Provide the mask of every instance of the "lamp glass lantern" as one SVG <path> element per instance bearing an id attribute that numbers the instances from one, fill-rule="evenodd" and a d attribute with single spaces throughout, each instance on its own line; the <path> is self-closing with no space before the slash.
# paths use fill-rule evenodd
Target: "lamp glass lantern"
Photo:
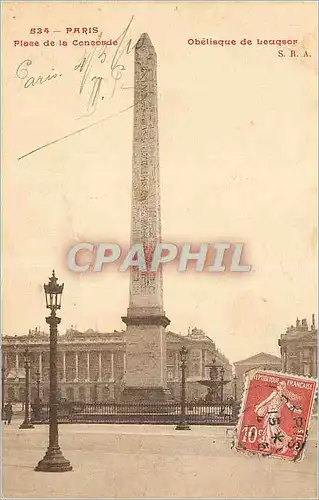
<path id="1" fill-rule="evenodd" d="M 182 363 L 186 363 L 187 359 L 188 350 L 187 349 L 184 345 L 181 349 L 180 354 L 181 361 Z"/>
<path id="2" fill-rule="evenodd" d="M 49 283 L 44 285 L 44 288 L 46 300 L 46 307 L 52 311 L 55 310 L 61 309 L 61 303 L 64 284 L 59 285 L 57 282 L 58 280 L 55 275 L 55 271 L 53 269 L 52 275 L 49 279 Z"/>
<path id="3" fill-rule="evenodd" d="M 24 358 L 25 366 L 26 368 L 30 368 L 31 364 L 30 359 L 30 352 L 28 348 L 26 348 L 24 352 Z"/>

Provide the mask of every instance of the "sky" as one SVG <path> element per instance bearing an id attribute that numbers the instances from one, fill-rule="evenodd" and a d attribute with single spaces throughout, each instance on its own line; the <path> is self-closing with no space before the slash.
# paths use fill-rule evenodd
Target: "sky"
<path id="1" fill-rule="evenodd" d="M 316 76 L 315 5 L 310 3 L 223 3 L 21 4 L 4 4 L 3 71 L 3 281 L 3 334 L 21 335 L 36 327 L 47 330 L 43 286 L 54 268 L 60 281 L 65 283 L 60 333 L 74 324 L 80 330 L 95 328 L 102 332 L 125 329 L 121 319 L 128 307 L 129 275 L 107 268 L 101 273 L 75 273 L 68 270 L 66 257 L 69 248 L 77 242 L 115 242 L 128 247 L 130 236 L 133 111 L 133 53 L 116 53 L 116 46 L 108 46 L 107 53 L 94 52 L 86 80 L 83 65 L 92 53 L 92 47 L 79 46 L 79 41 L 97 40 L 97 35 L 72 33 L 67 28 L 97 27 L 103 41 L 120 37 L 135 44 L 142 32 L 148 32 L 157 53 L 160 163 L 163 240 L 170 243 L 244 242 L 246 263 L 252 266 L 251 273 L 178 273 L 173 265 L 164 269 L 164 308 L 171 322 L 169 330 L 186 334 L 190 326 L 203 329 L 232 362 L 262 351 L 279 355 L 278 338 L 297 317 L 310 319 L 316 308 L 316 202 L 317 188 L 316 155 Z M 300 57 L 291 57 L 289 45 L 256 44 L 260 40 L 298 40 L 294 47 Z M 190 45 L 187 40 L 196 39 L 235 40 L 235 45 Z M 29 34 L 32 27 L 47 28 L 48 32 Z M 44 41 L 55 42 L 54 46 L 43 46 Z M 244 39 L 253 41 L 251 45 L 239 43 Z M 37 40 L 38 46 L 22 45 Z"/>

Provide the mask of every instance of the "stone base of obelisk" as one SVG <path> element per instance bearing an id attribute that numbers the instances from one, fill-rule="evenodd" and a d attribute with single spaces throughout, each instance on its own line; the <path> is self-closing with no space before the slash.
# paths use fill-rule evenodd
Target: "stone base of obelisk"
<path id="1" fill-rule="evenodd" d="M 121 401 L 126 402 L 137 402 L 146 403 L 163 402 L 172 400 L 172 395 L 167 386 L 166 347 L 166 337 L 165 328 L 170 322 L 167 317 L 154 309 L 142 310 L 138 311 L 135 307 L 132 311 L 129 308 L 127 317 L 122 317 L 123 322 L 127 325 L 126 336 L 126 370 L 124 382 L 125 386 L 121 396 Z"/>

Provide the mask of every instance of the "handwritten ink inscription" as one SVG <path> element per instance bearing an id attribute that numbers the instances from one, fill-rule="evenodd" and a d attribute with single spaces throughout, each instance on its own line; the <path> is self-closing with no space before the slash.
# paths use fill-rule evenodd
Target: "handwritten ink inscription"
<path id="1" fill-rule="evenodd" d="M 144 42 L 142 36 L 134 43 L 128 34 L 135 16 L 132 16 L 126 27 L 116 39 L 102 39 L 104 33 L 100 32 L 95 40 L 73 40 L 72 45 L 79 47 L 89 47 L 66 69 L 62 71 L 52 68 L 46 72 L 37 70 L 40 66 L 40 62 L 34 60 L 30 57 L 24 59 L 16 67 L 15 76 L 22 84 L 21 89 L 26 92 L 36 92 L 39 87 L 52 89 L 57 81 L 69 82 L 68 89 L 75 90 L 75 94 L 79 96 L 78 105 L 81 111 L 71 118 L 75 120 L 82 119 L 87 119 L 85 125 L 80 126 L 66 134 L 38 146 L 21 155 L 18 159 L 19 161 L 43 149 L 82 132 L 132 108 L 135 104 L 133 99 L 124 107 L 121 99 L 111 102 L 114 96 L 121 91 L 133 90 L 133 78 L 123 81 L 126 74 L 126 66 L 128 58 L 132 60 L 132 54 L 135 48 L 141 48 Z M 99 108 L 100 117 L 93 120 L 89 120 Z M 48 47 L 56 42 L 46 40 L 41 45 Z M 67 41 L 59 40 L 59 46 L 67 45 Z M 62 94 L 64 107 L 66 100 L 66 94 Z M 34 44 L 41 43 L 35 39 Z"/>
<path id="2" fill-rule="evenodd" d="M 282 373 L 274 374 L 274 372 L 258 371 L 249 382 L 247 392 L 244 397 L 244 406 L 237 430 L 237 450 L 275 456 L 294 461 L 299 460 L 303 457 L 307 436 L 312 407 L 316 389 L 316 380 L 290 376 Z"/>
<path id="3" fill-rule="evenodd" d="M 136 46 L 128 36 L 134 17 L 133 15 L 127 26 L 116 39 L 112 39 L 104 40 L 102 31 L 98 33 L 96 41 L 84 41 L 74 40 L 77 46 L 88 46 L 78 60 L 69 71 L 63 73 L 53 68 L 46 72 L 36 71 L 37 63 L 28 57 L 18 64 L 15 74 L 16 77 L 21 80 L 23 89 L 32 89 L 62 78 L 72 77 L 72 73 L 76 75 L 80 75 L 80 79 L 77 91 L 78 95 L 86 98 L 85 106 L 85 110 L 81 117 L 91 116 L 95 112 L 102 101 L 106 101 L 113 98 L 118 89 L 123 90 L 132 89 L 132 86 L 124 85 L 123 78 L 126 70 L 123 59 L 132 53 Z M 29 46 L 40 46 L 39 40 L 25 42 L 21 40 L 15 40 L 14 45 L 23 46 L 26 44 Z M 77 32 L 78 28 L 67 28 L 67 33 L 72 33 Z M 47 46 L 55 44 L 55 41 L 45 41 L 42 45 Z M 96 33 L 97 28 L 95 27 L 86 31 Z"/>
<path id="4" fill-rule="evenodd" d="M 33 87 L 47 83 L 58 78 L 62 76 L 62 73 L 57 73 L 53 68 L 52 73 L 45 75 L 41 74 L 37 75 L 31 73 L 32 69 L 31 67 L 33 63 L 33 61 L 29 59 L 26 59 L 19 64 L 16 72 L 16 76 L 20 79 L 24 81 L 23 87 L 27 89 L 28 88 Z"/>

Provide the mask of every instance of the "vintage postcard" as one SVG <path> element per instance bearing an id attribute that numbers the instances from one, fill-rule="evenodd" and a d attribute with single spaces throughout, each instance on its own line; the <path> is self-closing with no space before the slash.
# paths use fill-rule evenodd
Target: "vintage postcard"
<path id="1" fill-rule="evenodd" d="M 1 438 L 2 498 L 317 498 L 317 244 L 317 2 L 119 1 L 2 1 L 2 23 L 2 253 Z"/>

